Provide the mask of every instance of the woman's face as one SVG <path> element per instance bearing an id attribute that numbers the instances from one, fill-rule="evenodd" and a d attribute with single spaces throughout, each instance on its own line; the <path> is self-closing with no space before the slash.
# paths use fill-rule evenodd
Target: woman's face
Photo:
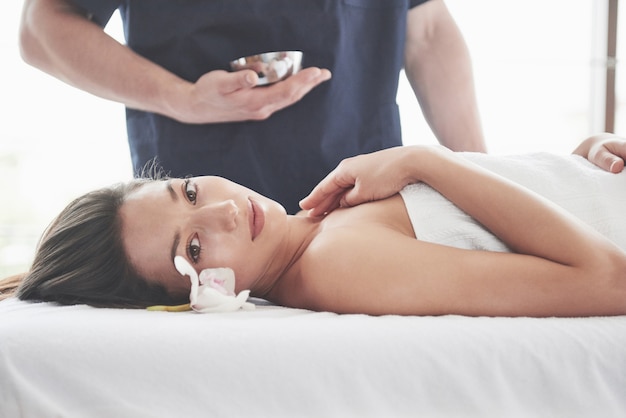
<path id="1" fill-rule="evenodd" d="M 198 273 L 207 268 L 228 267 L 234 270 L 236 279 L 236 291 L 253 288 L 259 278 L 271 271 L 281 248 L 282 239 L 287 230 L 285 209 L 279 204 L 242 186 L 220 177 L 197 177 L 188 179 L 175 179 L 145 184 L 129 195 L 120 210 L 123 244 L 133 266 L 148 280 L 163 284 L 174 296 L 190 292 L 190 279 L 177 273 L 173 261 L 175 256 L 184 256 Z"/>

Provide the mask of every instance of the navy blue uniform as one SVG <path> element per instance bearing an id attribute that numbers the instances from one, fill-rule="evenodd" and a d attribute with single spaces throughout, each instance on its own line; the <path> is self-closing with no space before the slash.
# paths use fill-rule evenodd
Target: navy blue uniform
<path id="1" fill-rule="evenodd" d="M 127 109 L 128 138 L 135 172 L 140 172 L 145 163 L 155 158 L 171 176 L 219 175 L 244 185 L 282 203 L 290 214 L 298 210 L 297 203 L 330 171 L 344 158 L 401 144 L 400 118 L 396 100 L 399 73 L 403 64 L 407 11 L 428 0 L 91 0 L 72 0 L 91 15 L 94 22 L 104 26 L 118 7 L 122 16 L 127 44 L 136 52 L 191 83 L 207 72 L 218 69 L 229 70 L 229 61 L 242 56 L 277 50 L 302 50 L 304 54 L 303 66 L 328 68 L 334 77 L 314 89 L 299 102 L 272 115 L 269 120 L 214 124 L 184 124 L 159 114 Z"/>

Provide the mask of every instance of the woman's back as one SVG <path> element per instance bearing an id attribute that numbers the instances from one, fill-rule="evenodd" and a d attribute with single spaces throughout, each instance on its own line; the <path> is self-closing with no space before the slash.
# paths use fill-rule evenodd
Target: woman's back
<path id="1" fill-rule="evenodd" d="M 435 314 L 456 313 L 474 315 L 576 315 L 602 311 L 572 284 L 566 291 L 560 280 L 566 276 L 571 283 L 580 281 L 586 287 L 611 278 L 609 257 L 624 258 L 611 247 L 576 226 L 569 220 L 537 199 L 509 184 L 497 181 L 462 164 L 442 168 L 436 174 L 458 176 L 464 181 L 442 180 L 446 191 L 497 228 L 500 234 L 520 247 L 512 254 L 508 254 L 507 246 L 437 192 L 422 184 L 408 187 L 400 193 L 407 202 L 414 231 L 407 222 L 407 209 L 397 195 L 385 200 L 330 213 L 298 263 L 296 279 L 278 302 L 286 305 L 319 310 L 376 314 Z M 623 212 L 626 202 L 626 174 L 617 175 L 604 172 L 574 157 L 558 158 L 534 156 L 494 159 L 481 155 L 467 155 L 476 163 L 524 185 L 582 217 L 606 235 L 626 241 Z M 584 257 L 593 260 L 607 258 L 588 269 L 579 269 L 577 260 L 570 266 L 568 259 L 581 246 L 586 248 Z M 462 233 L 462 246 L 436 239 L 442 230 L 446 239 L 455 239 Z M 489 251 L 466 251 L 478 249 Z"/>

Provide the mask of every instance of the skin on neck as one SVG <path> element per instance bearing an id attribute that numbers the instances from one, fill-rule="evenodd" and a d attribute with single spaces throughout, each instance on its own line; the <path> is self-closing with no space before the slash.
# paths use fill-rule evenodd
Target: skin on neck
<path id="1" fill-rule="evenodd" d="M 284 238 L 282 247 L 267 270 L 255 281 L 251 287 L 251 295 L 255 297 L 265 298 L 272 300 L 272 294 L 278 292 L 282 284 L 298 279 L 298 263 L 302 255 L 316 236 L 323 230 L 324 222 L 326 218 L 311 218 L 300 215 L 287 215 L 287 230 Z"/>

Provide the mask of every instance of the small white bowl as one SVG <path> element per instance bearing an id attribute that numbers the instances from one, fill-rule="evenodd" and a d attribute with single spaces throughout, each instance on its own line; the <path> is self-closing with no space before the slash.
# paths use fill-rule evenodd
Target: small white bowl
<path id="1" fill-rule="evenodd" d="M 232 70 L 237 71 L 245 69 L 250 69 L 255 71 L 259 77 L 257 85 L 266 85 L 281 81 L 300 71 L 303 55 L 302 51 L 277 51 L 258 54 L 240 58 L 230 62 Z"/>

